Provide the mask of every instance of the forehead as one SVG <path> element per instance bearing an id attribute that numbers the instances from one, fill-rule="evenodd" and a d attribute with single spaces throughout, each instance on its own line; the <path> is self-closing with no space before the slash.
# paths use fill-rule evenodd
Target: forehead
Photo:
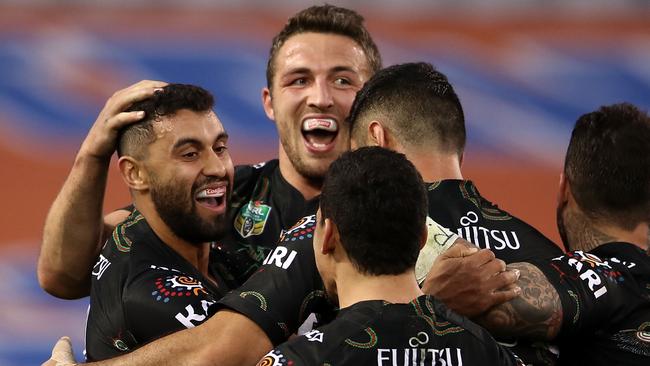
<path id="1" fill-rule="evenodd" d="M 304 68 L 314 72 L 325 72 L 337 68 L 344 67 L 369 77 L 370 71 L 367 57 L 361 46 L 349 37 L 336 34 L 307 32 L 295 35 L 286 40 L 278 52 L 275 59 L 276 75 L 281 75 L 297 68 Z"/>
<path id="2" fill-rule="evenodd" d="M 164 116 L 157 121 L 153 122 L 153 126 L 156 137 L 156 142 L 166 143 L 172 145 L 179 140 L 189 138 L 195 139 L 200 141 L 203 140 L 211 144 L 214 139 L 225 132 L 224 128 L 217 116 L 213 111 L 209 111 L 197 112 L 185 109 L 183 109 L 170 116 Z"/>

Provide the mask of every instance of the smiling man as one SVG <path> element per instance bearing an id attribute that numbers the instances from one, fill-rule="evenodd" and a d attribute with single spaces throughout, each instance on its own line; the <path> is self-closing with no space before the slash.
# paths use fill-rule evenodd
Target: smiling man
<path id="1" fill-rule="evenodd" d="M 254 165 L 244 165 L 236 167 L 232 196 L 231 220 L 227 239 L 220 242 L 219 266 L 228 269 L 236 285 L 252 274 L 275 244 L 282 230 L 289 228 L 302 217 L 316 212 L 323 177 L 330 163 L 349 148 L 349 132 L 345 120 L 356 93 L 371 76 L 382 67 L 378 49 L 364 25 L 364 18 L 352 10 L 330 5 L 308 7 L 292 16 L 272 41 L 266 72 L 267 84 L 261 94 L 265 113 L 277 126 L 280 140 L 278 158 Z M 102 203 L 111 155 L 115 149 L 115 136 L 124 123 L 108 123 L 102 118 L 97 120 L 86 139 L 69 176 L 47 215 L 37 272 L 41 286 L 49 293 L 62 298 L 78 298 L 88 295 L 90 271 L 101 246 L 117 224 L 131 213 L 126 210 L 117 210 L 102 218 Z M 150 93 L 150 84 L 161 85 L 156 82 L 144 81 L 129 93 Z M 74 222 L 75 230 L 66 230 Z M 115 107 L 113 113 L 122 112 Z"/>
<path id="2" fill-rule="evenodd" d="M 118 141 L 119 169 L 133 197 L 134 207 L 128 219 L 118 226 L 103 248 L 92 274 L 91 301 L 87 326 L 87 356 L 89 360 L 101 360 L 132 350 L 145 343 L 179 329 L 194 327 L 207 319 L 207 309 L 228 290 L 223 281 L 209 265 L 210 250 L 209 241 L 223 236 L 228 226 L 228 203 L 233 174 L 233 167 L 226 145 L 228 136 L 213 110 L 213 96 L 204 89 L 190 85 L 170 84 L 143 101 L 132 104 L 129 111 L 144 111 L 144 119 L 123 129 Z"/>

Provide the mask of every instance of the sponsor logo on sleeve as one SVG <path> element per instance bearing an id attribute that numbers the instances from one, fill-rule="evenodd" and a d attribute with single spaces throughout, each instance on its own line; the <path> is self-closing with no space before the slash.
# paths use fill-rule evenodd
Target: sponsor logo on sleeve
<path id="1" fill-rule="evenodd" d="M 306 337 L 309 342 L 316 342 L 323 343 L 323 339 L 324 335 L 320 330 L 314 329 L 305 334 L 304 336 Z"/>
<path id="2" fill-rule="evenodd" d="M 111 264 L 111 263 L 107 258 L 100 254 L 99 259 L 94 266 L 92 272 L 92 276 L 94 276 L 99 280 L 100 280 L 105 271 L 106 271 Z"/>
<path id="3" fill-rule="evenodd" d="M 606 280 L 617 282 L 621 282 L 625 279 L 620 272 L 616 270 L 606 261 L 601 259 L 593 254 L 580 251 L 574 251 L 553 259 L 553 262 L 561 261 L 566 262 L 571 269 L 576 271 L 579 279 L 585 283 L 596 299 L 607 293 Z M 567 275 L 556 266 L 555 267 L 562 275 Z M 626 263 L 625 266 L 635 265 Z M 621 263 L 618 260 L 612 262 Z"/>

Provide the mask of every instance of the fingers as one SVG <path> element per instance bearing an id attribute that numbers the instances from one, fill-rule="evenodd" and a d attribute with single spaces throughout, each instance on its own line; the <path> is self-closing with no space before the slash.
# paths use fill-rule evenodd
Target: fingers
<path id="1" fill-rule="evenodd" d="M 167 83 L 156 81 L 145 80 L 124 89 L 117 91 L 107 102 L 102 114 L 106 114 L 109 118 L 112 116 L 122 112 L 134 103 L 144 100 L 152 96 L 157 91 L 164 87 Z"/>
<path id="2" fill-rule="evenodd" d="M 459 258 L 471 256 L 479 251 L 477 247 L 462 238 L 458 238 L 450 248 L 441 254 L 441 257 L 448 258 Z"/>
<path id="3" fill-rule="evenodd" d="M 492 301 L 492 305 L 489 307 L 495 306 L 504 303 L 513 299 L 521 295 L 522 289 L 518 286 L 511 286 L 510 288 L 494 291 L 490 297 Z"/>
<path id="4" fill-rule="evenodd" d="M 58 366 L 68 365 L 72 365 L 76 362 L 73 354 L 71 342 L 69 337 L 61 337 L 56 343 L 52 351 L 51 360 L 56 361 Z"/>
<path id="5" fill-rule="evenodd" d="M 480 249 L 475 254 L 468 256 L 464 259 L 468 265 L 475 267 L 480 267 L 485 265 L 491 262 L 495 261 L 495 255 L 491 250 L 487 249 Z M 505 264 L 504 267 L 505 270 Z"/>

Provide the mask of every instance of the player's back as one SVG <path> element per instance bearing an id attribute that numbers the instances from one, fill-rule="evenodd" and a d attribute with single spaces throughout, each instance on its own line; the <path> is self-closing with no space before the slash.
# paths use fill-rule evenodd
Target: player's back
<path id="1" fill-rule="evenodd" d="M 504 260 L 506 263 L 523 262 L 541 258 L 550 258 L 563 254 L 562 250 L 550 240 L 533 227 L 507 212 L 481 196 L 477 188 L 471 181 L 463 180 L 445 180 L 427 184 L 429 204 L 429 216 L 436 222 L 481 248 L 486 248 L 492 250 L 497 258 Z"/>
<path id="2" fill-rule="evenodd" d="M 378 300 L 360 302 L 342 310 L 334 321 L 325 326 L 289 341 L 279 346 L 259 363 L 265 365 L 285 364 L 290 365 L 403 365 L 407 364 L 446 365 L 517 365 L 516 357 L 495 342 L 489 333 L 469 320 L 450 311 L 440 302 L 429 296 L 421 296 L 407 304 L 393 304 Z"/>

